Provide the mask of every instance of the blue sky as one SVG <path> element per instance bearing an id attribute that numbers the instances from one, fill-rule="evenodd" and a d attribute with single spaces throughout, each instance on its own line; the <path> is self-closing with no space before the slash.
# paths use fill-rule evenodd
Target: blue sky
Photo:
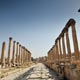
<path id="1" fill-rule="evenodd" d="M 62 30 L 69 19 L 72 18 L 76 20 L 76 26 L 78 41 L 80 47 L 80 39 L 79 35 L 80 27 L 79 28 L 80 22 L 80 13 L 77 12 L 77 11 L 80 7 L 80 0 L 0 0 L 0 51 L 1 53 L 2 43 L 4 41 L 6 41 L 7 46 L 5 47 L 8 47 L 8 39 L 10 36 L 14 38 L 12 39 L 15 40 L 19 42 L 23 45 L 27 47 L 32 53 L 33 58 L 34 57 L 37 57 L 47 55 L 48 50 L 50 49 L 55 42 L 56 37 L 59 35 Z M 6 56 L 7 54 L 7 48 L 6 50 Z"/>

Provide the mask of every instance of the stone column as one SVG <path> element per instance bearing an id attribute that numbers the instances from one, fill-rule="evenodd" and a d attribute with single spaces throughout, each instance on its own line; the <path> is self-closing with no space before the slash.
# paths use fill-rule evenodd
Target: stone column
<path id="1" fill-rule="evenodd" d="M 51 55 L 51 60 L 53 63 L 53 57 L 54 59 L 53 54 L 53 50 L 52 48 L 51 53 L 52 57 Z"/>
<path id="2" fill-rule="evenodd" d="M 48 62 L 49 60 L 49 51 L 48 53 Z"/>
<path id="3" fill-rule="evenodd" d="M 14 41 L 13 44 L 13 50 L 12 61 L 13 67 L 15 64 L 15 60 L 16 48 L 16 41 Z"/>
<path id="4" fill-rule="evenodd" d="M 64 33 L 62 33 L 62 46 L 64 59 L 66 59 L 66 52 L 64 39 Z"/>
<path id="5" fill-rule="evenodd" d="M 25 54 L 26 57 L 25 58 L 26 64 L 27 62 L 27 49 L 25 49 L 26 53 Z"/>
<path id="6" fill-rule="evenodd" d="M 26 62 L 26 50 L 24 48 L 24 62 Z"/>
<path id="7" fill-rule="evenodd" d="M 31 54 L 28 50 L 28 62 L 31 62 Z M 51 56 L 50 57 L 51 59 Z"/>
<path id="8" fill-rule="evenodd" d="M 54 44 L 54 62 L 56 59 L 56 46 Z"/>
<path id="9" fill-rule="evenodd" d="M 52 48 L 53 60 L 54 62 L 54 56 L 55 58 L 54 52 L 54 48 Z"/>
<path id="10" fill-rule="evenodd" d="M 20 58 L 21 56 L 20 62 L 21 60 L 21 66 L 22 64 L 22 45 L 21 48 L 21 53 Z"/>
<path id="11" fill-rule="evenodd" d="M 5 67 L 5 59 L 6 47 L 6 43 L 4 41 L 2 45 L 2 49 L 1 60 L 1 64 L 2 68 Z"/>
<path id="12" fill-rule="evenodd" d="M 62 55 L 61 46 L 60 37 L 59 39 L 59 45 L 60 55 L 60 59 L 62 59 Z"/>
<path id="13" fill-rule="evenodd" d="M 57 54 L 57 45 L 55 41 L 55 57 L 56 57 L 55 61 L 58 59 Z"/>
<path id="14" fill-rule="evenodd" d="M 29 61 L 29 51 L 28 53 L 28 63 Z M 50 56 L 49 54 L 49 58 L 50 60 Z"/>
<path id="15" fill-rule="evenodd" d="M 19 65 L 21 65 L 21 45 L 19 45 Z"/>
<path id="16" fill-rule="evenodd" d="M 30 59 L 29 59 L 31 63 L 31 52 L 30 54 Z"/>
<path id="17" fill-rule="evenodd" d="M 24 56 L 25 54 L 24 58 L 25 56 L 24 62 L 26 62 L 26 47 L 24 50 Z"/>
<path id="18" fill-rule="evenodd" d="M 49 54 L 50 56 L 50 63 L 51 61 L 51 49 Z M 30 52 L 29 54 L 29 59 L 30 57 Z"/>
<path id="19" fill-rule="evenodd" d="M 70 42 L 69 38 L 68 29 L 66 31 L 66 41 L 67 49 L 69 60 L 71 59 L 71 53 Z"/>
<path id="20" fill-rule="evenodd" d="M 54 47 L 53 50 L 53 62 L 55 60 L 55 56 Z"/>
<path id="21" fill-rule="evenodd" d="M 24 64 L 24 47 L 22 45 L 22 64 Z"/>
<path id="22" fill-rule="evenodd" d="M 26 60 L 28 64 L 28 51 L 26 49 Z"/>
<path id="23" fill-rule="evenodd" d="M 17 66 L 19 62 L 18 63 L 18 59 L 19 49 L 19 42 L 17 42 L 16 54 L 16 60 Z"/>
<path id="24" fill-rule="evenodd" d="M 10 60 L 11 52 L 12 42 L 12 38 L 10 36 L 9 40 L 9 44 L 8 51 L 8 66 L 11 66 L 11 58 Z"/>
<path id="25" fill-rule="evenodd" d="M 23 45 L 23 65 L 25 61 L 25 47 Z"/>
<path id="26" fill-rule="evenodd" d="M 79 51 L 77 38 L 75 26 L 75 23 L 74 23 L 71 25 L 72 29 L 72 33 L 73 41 L 74 49 L 75 59 L 78 60 L 79 58 Z"/>
<path id="27" fill-rule="evenodd" d="M 51 49 L 51 60 L 53 63 L 53 57 L 54 59 L 53 54 L 53 49 Z"/>
<path id="28" fill-rule="evenodd" d="M 21 64 L 23 64 L 23 50 L 21 45 Z"/>
<path id="29" fill-rule="evenodd" d="M 56 57 L 58 60 L 59 62 L 59 54 L 58 43 L 58 39 L 55 44 L 56 48 Z"/>

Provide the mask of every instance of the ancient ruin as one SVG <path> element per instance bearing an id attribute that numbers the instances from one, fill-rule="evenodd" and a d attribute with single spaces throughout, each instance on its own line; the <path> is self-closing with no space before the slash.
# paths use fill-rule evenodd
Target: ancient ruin
<path id="1" fill-rule="evenodd" d="M 6 53 L 6 44 L 5 40 L 2 44 L 1 58 L 0 61 L 1 68 L 0 69 L 0 73 L 2 76 L 0 76 L 0 79 L 3 75 L 4 73 L 2 72 L 6 71 L 6 72 L 10 70 L 10 71 L 14 69 L 14 70 L 20 68 L 18 69 L 22 69 L 21 71 L 24 69 L 22 68 L 26 69 L 26 67 L 30 67 L 37 63 L 40 63 L 37 65 L 37 69 L 36 67 L 32 67 L 30 70 L 36 75 L 37 74 L 33 72 L 36 72 L 38 69 L 39 66 L 39 73 L 36 73 L 41 76 L 37 77 L 34 77 L 32 73 L 32 77 L 27 78 L 27 80 L 32 79 L 30 80 L 35 79 L 46 79 L 44 80 L 48 79 L 52 80 L 53 78 L 48 76 L 42 77 L 42 74 L 45 74 L 43 70 L 45 70 L 46 74 L 48 74 L 48 71 L 53 70 L 51 71 L 55 71 L 62 79 L 57 79 L 60 80 L 79 80 L 79 78 L 80 72 L 79 74 L 80 68 L 80 54 L 79 50 L 77 37 L 76 32 L 76 21 L 74 19 L 70 19 L 65 26 L 59 35 L 55 40 L 55 43 L 49 51 L 48 50 L 47 56 L 40 57 L 36 59 L 32 59 L 32 54 L 25 46 L 20 44 L 19 42 L 15 41 L 14 42 L 11 36 L 9 39 L 8 53 Z M 71 52 L 71 47 L 70 43 L 69 30 L 71 27 L 72 37 L 74 49 L 74 53 Z M 8 57 L 6 57 L 6 54 L 8 54 Z M 43 67 L 47 66 L 46 67 L 46 68 Z M 49 68 L 50 70 L 48 70 Z M 42 63 L 44 64 L 41 64 Z"/>
<path id="2" fill-rule="evenodd" d="M 80 60 L 78 59 L 80 59 L 79 55 L 80 57 L 79 51 L 77 37 L 76 32 L 76 28 L 75 23 L 76 23 L 74 19 L 70 19 L 67 23 L 64 28 L 55 41 L 55 45 L 53 45 L 53 47 L 49 50 L 48 54 L 48 58 L 46 62 L 45 63 L 46 65 L 60 74 L 61 76 L 66 77 L 67 80 L 79 80 L 79 77 L 80 73 L 79 75 L 80 65 Z M 69 35 L 69 31 L 68 33 L 70 26 L 72 30 L 72 36 L 74 48 L 74 53 L 71 52 L 70 40 Z M 65 41 L 66 39 L 66 43 L 65 45 Z M 67 39 L 64 38 L 65 36 L 66 38 Z M 66 51 L 67 48 L 67 53 Z"/>

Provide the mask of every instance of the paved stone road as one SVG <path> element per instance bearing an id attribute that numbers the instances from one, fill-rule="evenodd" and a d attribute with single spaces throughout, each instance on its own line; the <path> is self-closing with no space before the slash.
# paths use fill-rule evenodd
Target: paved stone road
<path id="1" fill-rule="evenodd" d="M 60 80 L 56 77 L 58 76 L 54 73 L 56 72 L 54 72 L 41 63 L 38 63 L 37 65 L 25 73 L 23 73 L 25 74 L 15 79 L 16 80 Z"/>
<path id="2" fill-rule="evenodd" d="M 25 69 L 24 71 L 19 72 L 15 74 L 10 75 L 7 77 L 3 79 L 0 80 L 61 80 L 59 79 L 58 79 L 57 75 L 54 73 L 56 72 L 54 72 L 41 63 L 39 63 L 29 69 Z M 16 77 L 16 78 L 15 79 L 15 77 Z"/>

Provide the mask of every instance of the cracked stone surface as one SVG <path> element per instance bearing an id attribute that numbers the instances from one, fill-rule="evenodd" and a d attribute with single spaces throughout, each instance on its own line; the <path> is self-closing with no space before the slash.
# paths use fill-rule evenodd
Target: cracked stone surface
<path id="1" fill-rule="evenodd" d="M 0 80 L 61 80 L 59 79 L 58 78 L 58 77 L 55 72 L 46 67 L 44 64 L 40 63 L 39 63 L 34 66 L 30 68 L 28 68 L 22 71 L 15 73 L 14 73 L 3 78 Z"/>

